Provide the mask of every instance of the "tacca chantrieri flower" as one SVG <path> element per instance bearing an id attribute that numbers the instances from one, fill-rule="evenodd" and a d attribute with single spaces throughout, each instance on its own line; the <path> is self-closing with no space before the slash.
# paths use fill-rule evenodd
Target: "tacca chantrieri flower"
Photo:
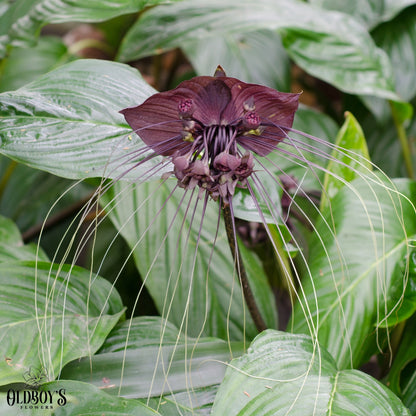
<path id="1" fill-rule="evenodd" d="M 147 146 L 159 155 L 171 157 L 174 167 L 174 173 L 181 187 L 192 189 L 198 186 L 201 194 L 207 192 L 215 201 L 219 196 L 225 204 L 233 196 L 236 186 L 245 188 L 247 179 L 254 170 L 253 153 L 263 157 L 271 152 L 287 135 L 286 131 L 292 127 L 294 115 L 298 107 L 299 94 L 283 93 L 268 87 L 243 82 L 235 78 L 227 77 L 221 67 L 218 67 L 214 76 L 199 76 L 183 82 L 176 88 L 170 91 L 154 94 L 139 106 L 125 109 L 121 111 L 128 123 L 141 138 Z"/>

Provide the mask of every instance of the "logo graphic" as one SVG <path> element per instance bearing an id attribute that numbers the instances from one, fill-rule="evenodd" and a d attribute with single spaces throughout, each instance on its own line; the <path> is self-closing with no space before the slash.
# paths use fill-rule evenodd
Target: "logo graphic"
<path id="1" fill-rule="evenodd" d="M 37 410 L 50 409 L 54 409 L 54 406 L 63 406 L 68 402 L 65 396 L 66 392 L 63 388 L 55 390 L 40 390 L 39 388 L 41 384 L 47 380 L 47 372 L 42 368 L 31 367 L 30 369 L 23 374 L 23 379 L 25 380 L 26 388 L 21 390 L 12 388 L 7 391 L 7 404 L 11 407 L 16 406 L 20 409 Z"/>
<path id="2" fill-rule="evenodd" d="M 26 371 L 23 375 L 23 377 L 28 387 L 32 387 L 36 388 L 45 381 L 47 380 L 47 375 L 46 370 L 42 368 L 38 368 L 30 367 L 28 371 Z"/>

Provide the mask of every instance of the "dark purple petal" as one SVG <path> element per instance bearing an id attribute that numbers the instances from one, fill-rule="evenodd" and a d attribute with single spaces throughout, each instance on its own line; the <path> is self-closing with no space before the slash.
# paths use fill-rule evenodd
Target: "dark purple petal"
<path id="1" fill-rule="evenodd" d="M 165 156 L 183 156 L 195 151 L 201 152 L 203 148 L 202 137 L 211 143 L 212 149 L 205 149 L 213 158 L 210 163 L 214 163 L 215 153 L 224 149 L 227 144 L 218 145 L 217 141 L 223 139 L 205 136 L 212 126 L 222 126 L 236 130 L 227 130 L 229 136 L 247 150 L 263 156 L 271 152 L 286 136 L 286 132 L 292 126 L 295 113 L 298 107 L 299 94 L 280 93 L 271 88 L 253 84 L 247 84 L 235 78 L 226 77 L 223 69 L 218 67 L 214 77 L 202 76 L 183 82 L 173 90 L 156 94 L 150 97 L 141 105 L 121 111 L 130 125 L 149 147 L 159 154 Z M 224 168 L 229 167 L 224 157 Z M 199 139 L 195 148 L 192 143 Z M 248 165 L 245 171 L 251 171 Z M 219 158 L 216 164 L 220 164 Z"/>
<path id="2" fill-rule="evenodd" d="M 194 117 L 202 122 L 206 126 L 223 124 L 221 115 L 231 100 L 231 93 L 229 88 L 222 80 L 213 78 L 213 80 L 200 91 L 197 98 L 196 107 L 199 110 L 195 112 Z"/>
<path id="3" fill-rule="evenodd" d="M 120 111 L 124 116 L 127 122 L 142 139 L 146 145 L 153 149 L 156 153 L 166 156 L 173 155 L 176 151 L 180 154 L 184 154 L 191 149 L 191 143 L 182 140 L 182 121 L 178 115 L 178 103 L 182 97 L 178 92 L 173 98 L 171 92 L 166 92 L 153 95 L 142 104 L 137 107 L 127 108 Z"/>
<path id="4" fill-rule="evenodd" d="M 214 76 L 215 77 L 226 77 L 226 74 L 224 70 L 221 66 L 222 65 L 218 65 L 215 71 Z"/>
<path id="5" fill-rule="evenodd" d="M 119 111 L 124 115 L 127 122 L 149 147 L 159 154 L 166 156 L 171 155 L 177 151 L 181 154 L 185 154 L 190 149 L 191 143 L 182 141 L 182 122 L 179 111 L 179 105 L 188 100 L 192 100 L 194 110 L 192 116 L 206 126 L 220 124 L 222 111 L 227 107 L 231 98 L 231 93 L 228 85 L 222 79 L 206 76 L 201 76 L 183 82 L 173 90 L 155 94 L 149 98 L 141 105 Z"/>
<path id="6" fill-rule="evenodd" d="M 270 88 L 252 84 L 245 84 L 243 83 L 234 85 L 231 91 L 233 97 L 231 101 L 236 108 L 226 110 L 237 112 L 244 107 L 245 103 L 254 101 L 255 112 L 260 118 L 261 128 L 265 127 L 264 134 L 247 134 L 238 138 L 238 143 L 245 148 L 256 153 L 261 156 L 264 156 L 271 152 L 286 136 L 287 128 L 292 127 L 295 114 L 299 104 L 299 94 L 295 94 L 279 92 Z"/>

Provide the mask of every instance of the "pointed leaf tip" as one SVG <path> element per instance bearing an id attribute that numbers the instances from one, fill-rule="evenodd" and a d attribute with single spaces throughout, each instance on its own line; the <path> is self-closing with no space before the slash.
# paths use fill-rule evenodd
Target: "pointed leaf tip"
<path id="1" fill-rule="evenodd" d="M 222 65 L 218 65 L 215 71 L 214 76 L 215 77 L 226 77 L 226 74 L 224 70 L 221 66 Z"/>

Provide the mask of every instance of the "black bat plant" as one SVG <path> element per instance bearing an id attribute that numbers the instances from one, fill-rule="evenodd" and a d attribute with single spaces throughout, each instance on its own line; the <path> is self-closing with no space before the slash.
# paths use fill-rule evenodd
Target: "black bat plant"
<path id="1" fill-rule="evenodd" d="M 118 60 L 131 61 L 156 52 L 150 47 L 169 48 L 180 44 L 199 76 L 178 77 L 179 69 L 192 68 L 177 51 L 173 65 L 164 70 L 173 89 L 154 77 L 162 92 L 154 91 L 135 68 L 108 60 L 76 60 L 20 84 L 11 74 L 20 57 L 31 53 L 42 58 L 58 41 L 40 37 L 40 48 L 22 47 L 24 39 L 31 38 L 30 30 L 57 17 L 53 0 L 23 11 L 16 4 L 6 4 L 0 22 L 15 22 L 7 25 L 1 43 L 8 46 L 0 73 L 0 151 L 15 161 L 3 160 L 3 180 L 0 183 L 2 213 L 16 219 L 27 243 L 35 235 L 34 244 L 25 244 L 12 220 L 1 217 L 0 278 L 0 410 L 6 414 L 406 415 L 415 411 L 414 237 L 416 233 L 415 185 L 412 179 L 394 177 L 413 172 L 405 121 L 409 121 L 411 105 L 399 99 L 391 79 L 389 58 L 375 46 L 371 36 L 382 46 L 383 19 L 396 29 L 394 16 L 406 6 L 367 17 L 371 34 L 357 18 L 298 1 L 259 1 L 254 9 L 249 1 L 182 1 L 143 10 L 118 46 Z M 141 7 L 108 2 L 94 10 L 80 2 L 77 9 L 66 3 L 58 16 L 67 16 L 69 21 L 105 19 L 140 10 Z M 305 75 L 303 86 L 270 82 L 279 63 L 297 74 L 286 53 L 302 68 L 332 85 L 328 87 Z M 358 121 L 347 111 L 341 129 L 327 116 L 298 103 L 311 95 L 338 122 L 345 109 L 352 111 L 363 121 L 370 152 Z M 164 61 L 154 56 L 153 73 L 159 74 Z M 391 125 L 400 138 L 394 146 L 388 140 Z M 414 94 L 410 83 L 406 90 L 399 87 L 410 101 Z M 373 117 L 384 113 L 389 121 L 383 125 Z M 210 56 L 210 67 L 202 69 L 205 54 Z M 87 45 L 101 48 L 106 43 L 95 40 Z M 312 59 L 314 48 L 319 48 L 319 59 Z M 138 62 L 144 74 L 148 60 Z M 414 16 L 413 6 L 402 13 Z M 383 170 L 370 161 L 370 153 Z M 115 32 L 115 21 L 106 22 Z M 350 95 L 366 93 L 374 98 Z M 249 7 L 250 13 L 241 13 L 241 8 Z M 73 53 L 85 43 L 72 46 Z"/>

